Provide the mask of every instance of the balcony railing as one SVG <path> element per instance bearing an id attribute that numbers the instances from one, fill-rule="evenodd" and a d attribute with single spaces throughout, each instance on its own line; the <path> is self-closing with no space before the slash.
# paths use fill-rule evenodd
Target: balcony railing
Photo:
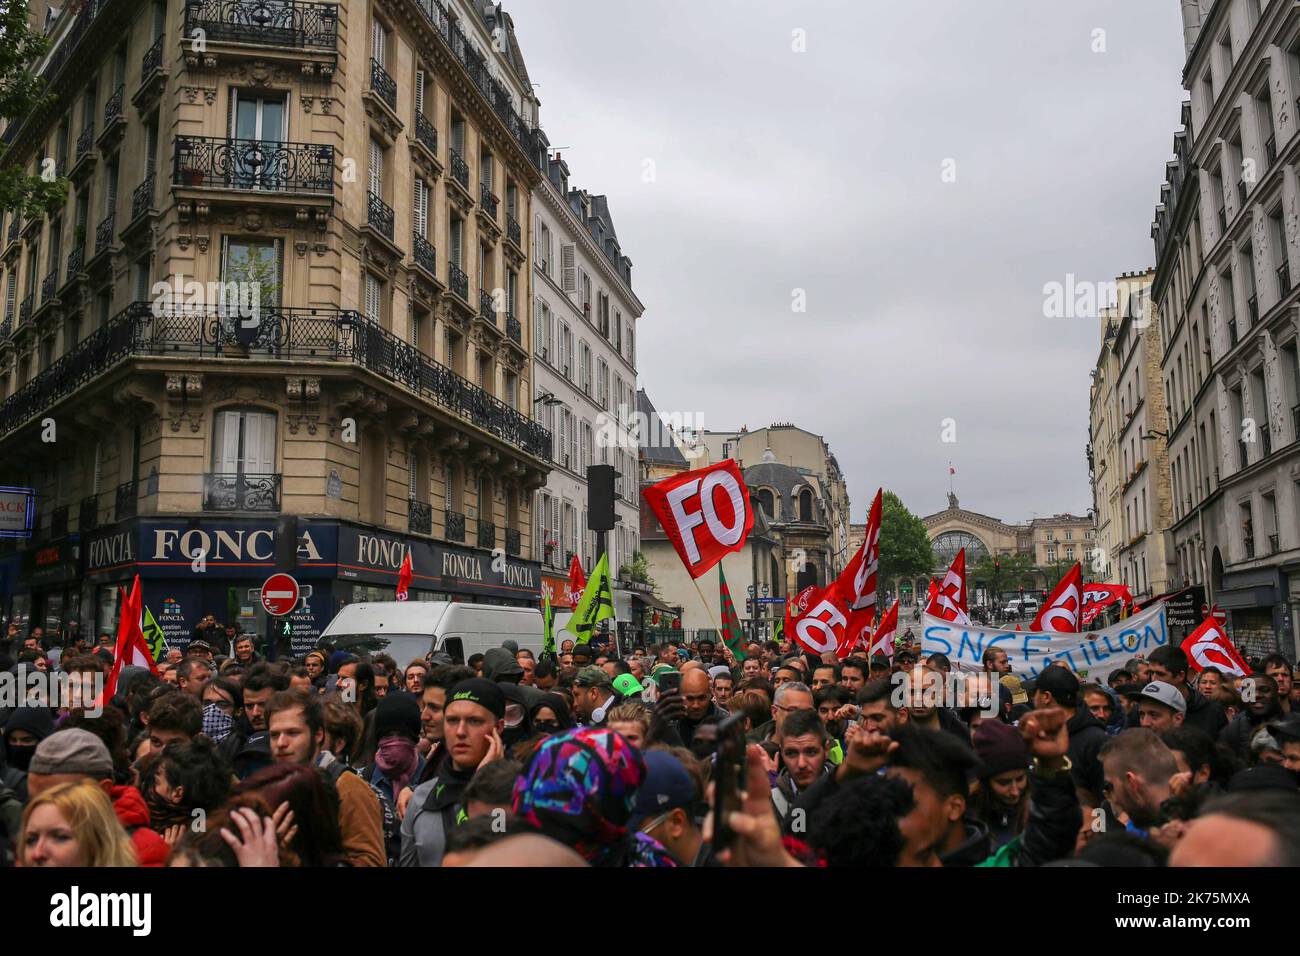
<path id="1" fill-rule="evenodd" d="M 41 291 L 41 304 L 44 305 L 49 303 L 55 296 L 56 291 L 58 287 L 58 269 L 56 264 L 55 268 L 50 272 L 46 276 L 42 282 Z"/>
<path id="2" fill-rule="evenodd" d="M 489 322 L 494 325 L 496 324 L 496 311 L 493 304 L 492 295 L 484 290 L 480 289 L 479 304 L 479 314 Z"/>
<path id="3" fill-rule="evenodd" d="M 520 223 L 511 213 L 507 212 L 506 217 L 506 231 L 507 239 L 515 245 L 522 248 L 522 231 Z"/>
<path id="4" fill-rule="evenodd" d="M 338 8 L 334 3 L 302 3 L 295 0 L 192 0 L 185 8 L 185 37 L 190 38 L 196 29 L 202 29 L 208 41 L 229 42 L 266 46 L 279 46 L 332 52 L 337 48 Z"/>
<path id="5" fill-rule="evenodd" d="M 494 524 L 486 523 L 481 521 L 478 523 L 477 536 L 477 543 L 480 548 L 488 549 L 492 549 L 496 547 L 496 528 Z"/>
<path id="6" fill-rule="evenodd" d="M 154 197 L 156 176 L 155 172 L 151 171 L 140 185 L 133 191 L 131 215 L 132 221 L 145 213 L 152 205 Z"/>
<path id="7" fill-rule="evenodd" d="M 438 148 L 437 130 L 422 112 L 417 112 L 415 119 L 415 132 L 417 141 L 422 144 L 432 153 L 436 156 Z"/>
<path id="8" fill-rule="evenodd" d="M 279 510 L 281 474 L 251 474 L 239 472 L 235 473 L 209 473 L 204 475 L 203 492 L 203 510 L 210 512 L 275 512 Z"/>
<path id="9" fill-rule="evenodd" d="M 103 115 L 104 127 L 106 131 L 115 121 L 123 118 L 123 105 L 125 86 L 121 84 L 109 98 L 105 105 Z"/>
<path id="10" fill-rule="evenodd" d="M 380 63 L 373 57 L 370 61 L 370 87 L 395 113 L 397 106 L 397 91 L 395 82 Z"/>
<path id="11" fill-rule="evenodd" d="M 1252 327 L 1259 322 L 1258 301 L 1258 296 L 1253 294 L 1247 300 L 1250 323 Z"/>
<path id="12" fill-rule="evenodd" d="M 1266 140 L 1264 145 L 1268 168 L 1272 166 L 1276 160 L 1277 156 L 1276 143 L 1276 135 L 1272 134 Z"/>
<path id="13" fill-rule="evenodd" d="M 164 42 L 164 35 L 159 35 L 153 44 L 142 58 L 141 73 L 141 80 L 142 84 L 149 79 L 152 75 L 160 70 L 162 65 Z"/>
<path id="14" fill-rule="evenodd" d="M 1276 533 L 1268 536 L 1269 554 L 1276 554 L 1279 549 L 1279 535 Z"/>
<path id="15" fill-rule="evenodd" d="M 7 236 L 7 241 L 14 242 L 18 240 L 21 228 L 21 217 L 16 213 L 11 216 Z"/>
<path id="16" fill-rule="evenodd" d="M 521 533 L 515 529 L 507 528 L 505 532 L 505 549 L 507 555 L 518 557 L 521 553 Z"/>
<path id="17" fill-rule="evenodd" d="M 408 528 L 412 533 L 425 534 L 432 534 L 432 506 L 428 503 L 409 498 L 408 503 Z"/>
<path id="18" fill-rule="evenodd" d="M 468 303 L 468 275 L 453 262 L 449 262 L 448 267 L 448 281 L 449 287 L 453 293 Z"/>
<path id="19" fill-rule="evenodd" d="M 1244 207 L 1246 203 L 1248 194 L 1248 188 L 1246 182 L 1242 180 L 1237 181 L 1238 203 L 1239 209 Z"/>
<path id="20" fill-rule="evenodd" d="M 127 358 L 152 355 L 189 358 L 234 357 L 274 361 L 327 362 L 356 366 L 407 390 L 543 461 L 550 460 L 551 436 L 545 428 L 372 321 L 351 310 L 263 308 L 254 322 L 214 311 L 155 312 L 151 302 L 136 302 L 89 334 L 47 368 L 0 403 L 0 436 L 6 435 L 115 368 Z"/>
<path id="21" fill-rule="evenodd" d="M 469 169 L 468 165 L 460 154 L 452 148 L 449 152 L 449 163 L 452 176 L 462 187 L 468 190 L 469 186 Z"/>
<path id="22" fill-rule="evenodd" d="M 18 319 L 19 325 L 23 325 L 29 321 L 33 312 L 34 298 L 34 293 L 29 293 L 20 303 L 18 311 Z"/>
<path id="23" fill-rule="evenodd" d="M 120 484 L 115 491 L 115 520 L 119 521 L 136 516 L 138 508 L 138 490 L 136 481 L 133 480 Z"/>
<path id="24" fill-rule="evenodd" d="M 1255 544 L 1253 538 L 1254 537 L 1246 536 L 1243 541 L 1246 558 L 1251 559 L 1255 557 Z"/>
<path id="25" fill-rule="evenodd" d="M 82 533 L 97 528 L 99 524 L 99 507 L 97 494 L 93 494 L 82 499 L 80 503 L 78 528 Z"/>
<path id="26" fill-rule="evenodd" d="M 1283 263 L 1276 271 L 1279 293 L 1279 297 L 1287 295 L 1291 290 L 1291 280 L 1289 268 L 1289 263 Z"/>
<path id="27" fill-rule="evenodd" d="M 417 266 L 423 269 L 430 275 L 436 277 L 436 249 L 427 239 L 417 233 L 413 235 L 413 257 Z"/>
<path id="28" fill-rule="evenodd" d="M 1249 465 L 1248 446 L 1244 440 L 1238 440 L 1239 454 L 1239 469 L 1244 469 Z"/>
<path id="29" fill-rule="evenodd" d="M 1263 450 L 1263 456 L 1268 457 L 1272 452 L 1271 434 L 1270 427 L 1266 425 L 1259 429 Z"/>
<path id="30" fill-rule="evenodd" d="M 379 196 L 372 192 L 367 192 L 367 223 L 391 241 L 394 237 L 394 211 Z"/>
<path id="31" fill-rule="evenodd" d="M 84 246 L 79 245 L 70 252 L 67 259 L 67 274 L 69 281 L 84 270 L 84 263 L 85 251 Z"/>
<path id="32" fill-rule="evenodd" d="M 199 137 L 176 137 L 174 180 L 175 185 L 283 192 L 298 192 L 332 194 L 334 190 L 334 147 L 328 145 L 231 138 Z"/>
<path id="33" fill-rule="evenodd" d="M 96 255 L 105 250 L 112 244 L 115 233 L 115 212 L 111 212 L 96 228 L 95 241 L 95 251 Z"/>
<path id="34" fill-rule="evenodd" d="M 499 201 L 498 197 L 493 194 L 488 184 L 481 184 L 480 189 L 480 205 L 485 214 L 494 221 L 496 221 Z"/>
<path id="35" fill-rule="evenodd" d="M 1228 319 L 1227 325 L 1230 341 L 1230 347 L 1235 346 L 1238 341 L 1238 333 L 1237 324 L 1235 318 Z"/>
<path id="36" fill-rule="evenodd" d="M 83 129 L 76 142 L 75 151 L 76 160 L 79 160 L 93 148 L 95 137 L 95 130 L 93 124 L 88 124 Z"/>
<path id="37" fill-rule="evenodd" d="M 522 326 L 520 322 L 513 313 L 507 313 L 506 326 L 507 335 L 514 343 L 522 345 Z"/>
<path id="38" fill-rule="evenodd" d="M 461 542 L 465 540 L 466 527 L 465 522 L 465 517 L 463 513 L 447 510 L 445 514 L 445 538 L 450 541 Z"/>

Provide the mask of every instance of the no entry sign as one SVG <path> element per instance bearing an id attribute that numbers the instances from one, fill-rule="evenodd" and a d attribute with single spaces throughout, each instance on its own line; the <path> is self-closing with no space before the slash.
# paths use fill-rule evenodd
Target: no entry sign
<path id="1" fill-rule="evenodd" d="M 264 583 L 261 592 L 261 602 L 265 611 L 272 616 L 288 616 L 298 604 L 300 593 L 298 582 L 291 575 L 280 573 L 272 574 Z"/>

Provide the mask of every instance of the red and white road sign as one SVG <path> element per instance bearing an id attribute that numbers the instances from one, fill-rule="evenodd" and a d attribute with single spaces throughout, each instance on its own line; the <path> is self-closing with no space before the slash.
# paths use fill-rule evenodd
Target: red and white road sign
<path id="1" fill-rule="evenodd" d="M 299 603 L 300 592 L 298 582 L 290 574 L 277 573 L 270 576 L 264 583 L 261 590 L 261 602 L 265 611 L 272 616 L 288 616 Z"/>
<path id="2" fill-rule="evenodd" d="M 1202 611 L 1203 619 L 1212 616 L 1219 625 L 1224 625 L 1227 619 L 1227 615 L 1225 611 L 1215 606 L 1213 608 L 1207 604 L 1202 604 Z"/>

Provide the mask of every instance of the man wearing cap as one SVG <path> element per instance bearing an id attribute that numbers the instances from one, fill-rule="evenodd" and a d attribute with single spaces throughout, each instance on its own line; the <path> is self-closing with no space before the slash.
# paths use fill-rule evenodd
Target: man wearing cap
<path id="1" fill-rule="evenodd" d="M 130 836 L 139 866 L 162 867 L 165 863 L 171 849 L 160 835 L 151 830 L 149 810 L 140 792 L 131 785 L 115 785 L 113 762 L 106 745 L 98 736 L 82 728 L 71 728 L 52 733 L 38 744 L 30 762 L 27 782 L 31 799 L 60 784 L 88 780 L 103 790 L 110 799 L 117 819 Z"/>
<path id="2" fill-rule="evenodd" d="M 1163 682 L 1176 688 L 1185 701 L 1184 716 L 1186 725 L 1200 729 L 1212 738 L 1218 735 L 1229 722 L 1221 704 L 1206 697 L 1189 684 L 1189 662 L 1186 654 L 1177 644 L 1170 644 L 1154 649 L 1149 656 L 1150 678 L 1144 685 L 1154 682 Z"/>
<path id="3" fill-rule="evenodd" d="M 627 829 L 648 834 L 660 842 L 680 864 L 692 866 L 719 866 L 712 858 L 711 846 L 703 841 L 703 835 L 694 815 L 695 807 L 700 799 L 694 780 L 679 760 L 670 752 L 654 750 L 644 753 L 646 776 L 637 790 L 632 814 Z"/>
<path id="4" fill-rule="evenodd" d="M 1033 695 L 1034 710 L 1056 707 L 1064 708 L 1070 715 L 1067 725 L 1071 770 L 1076 786 L 1092 793 L 1091 805 L 1095 806 L 1100 801 L 1104 782 L 1103 770 L 1099 760 L 1099 751 L 1108 739 L 1104 724 L 1096 718 L 1080 699 L 1080 683 L 1076 675 L 1064 666 L 1051 665 L 1044 669 L 1036 679 Z"/>
<path id="5" fill-rule="evenodd" d="M 415 789 L 401 824 L 400 866 L 436 867 L 441 864 L 450 831 L 467 818 L 462 802 L 463 791 L 479 767 L 503 756 L 501 735 L 505 728 L 506 696 L 495 683 L 481 678 L 471 678 L 455 684 L 447 694 L 447 703 L 443 715 L 443 735 L 448 758 L 436 775 Z M 607 680 L 603 671 L 594 669 Z"/>
<path id="6" fill-rule="evenodd" d="M 607 710 L 621 702 L 621 696 L 614 693 L 611 680 L 608 674 L 603 668 L 589 666 L 579 671 L 574 680 L 573 688 L 574 712 L 585 726 L 603 726 Z"/>
<path id="7" fill-rule="evenodd" d="M 643 685 L 630 673 L 623 673 L 612 679 L 612 690 L 625 701 L 641 701 L 644 690 Z"/>
<path id="8" fill-rule="evenodd" d="M 1138 705 L 1140 726 L 1161 734 L 1183 725 L 1186 714 L 1186 702 L 1177 688 L 1170 684 L 1162 681 L 1151 681 L 1140 692 Z"/>

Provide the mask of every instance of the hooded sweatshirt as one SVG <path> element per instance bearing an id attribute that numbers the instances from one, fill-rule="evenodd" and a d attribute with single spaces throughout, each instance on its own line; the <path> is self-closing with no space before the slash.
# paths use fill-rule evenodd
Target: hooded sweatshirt
<path id="1" fill-rule="evenodd" d="M 1105 725 L 1085 707 L 1079 707 L 1067 723 L 1069 742 L 1068 756 L 1072 765 L 1071 775 L 1076 785 L 1090 791 L 1100 799 L 1104 784 L 1104 773 L 1098 754 L 1108 737 Z"/>
<path id="2" fill-rule="evenodd" d="M 523 677 L 523 668 L 517 662 L 513 653 L 503 647 L 489 649 L 485 652 L 482 664 L 482 676 L 489 681 L 498 682 L 517 683 Z"/>

